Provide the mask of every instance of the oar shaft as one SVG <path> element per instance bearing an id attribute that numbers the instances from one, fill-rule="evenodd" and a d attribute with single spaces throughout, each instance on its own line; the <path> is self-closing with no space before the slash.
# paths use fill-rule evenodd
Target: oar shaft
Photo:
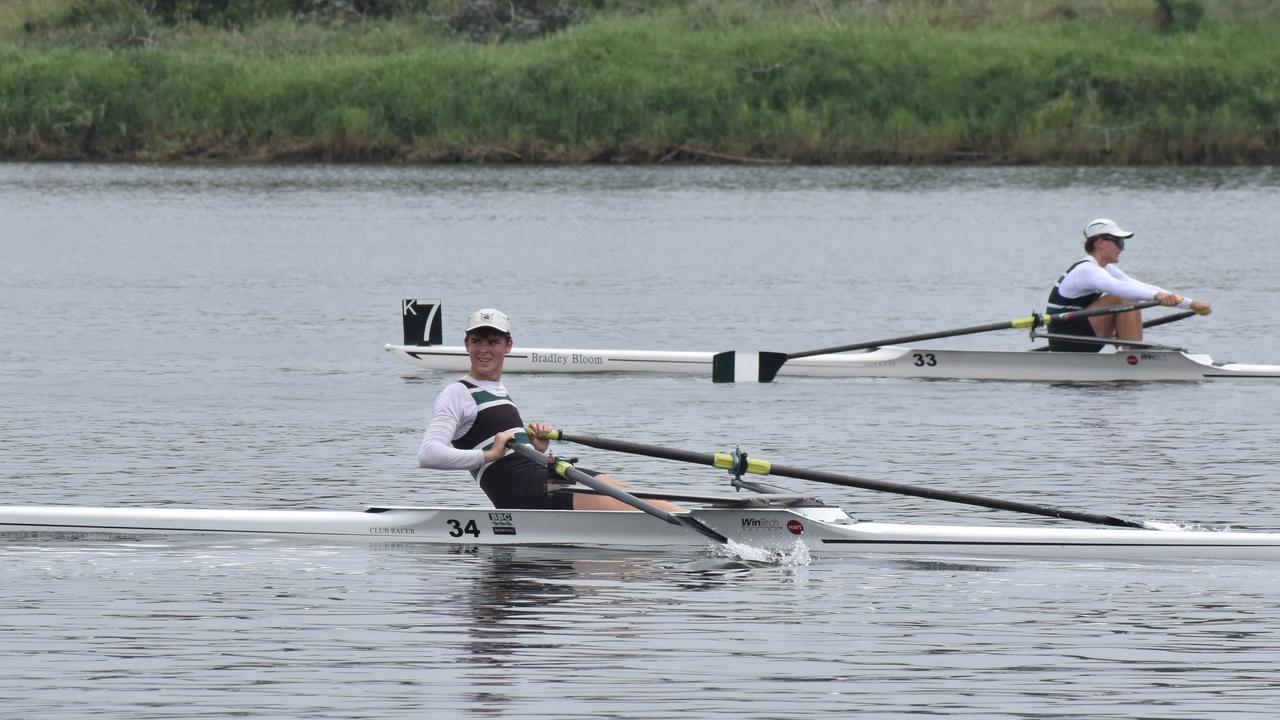
<path id="1" fill-rule="evenodd" d="M 1143 528 L 1142 524 L 1114 517 L 1026 503 L 992 498 L 955 492 L 887 482 L 821 471 L 791 468 L 785 466 L 771 465 L 771 474 L 844 486 L 899 494 L 983 507 L 1079 521 L 1110 526 Z"/>
<path id="2" fill-rule="evenodd" d="M 1144 321 L 1143 328 L 1145 329 L 1162 325 L 1193 317 L 1200 314 L 1193 310 L 1187 310 Z M 1044 352 L 1050 349 L 1048 346 L 1041 346 L 1032 349 L 1032 351 Z M 1130 344 L 1123 341 L 1115 340 L 1111 340 L 1107 343 L 1114 344 Z M 1037 337 L 1047 338 L 1052 337 L 1049 335 L 1041 335 Z"/>
<path id="3" fill-rule="evenodd" d="M 879 340 L 786 354 L 788 359 L 793 359 L 818 355 L 852 351 L 885 346 L 1009 329 L 1022 329 L 1039 327 L 1049 321 L 1060 319 L 1081 318 L 1132 311 L 1159 305 L 1157 301 L 1152 300 L 1122 305 L 1078 311 L 1051 316 L 1034 314 L 1006 321 L 962 328 Z"/>
<path id="4" fill-rule="evenodd" d="M 1121 305 L 1117 305 L 1099 308 L 1081 310 L 1043 316 L 1043 320 L 1046 325 L 1055 322 L 1068 321 L 1072 319 L 1086 318 L 1105 315 L 1122 313 L 1157 306 L 1162 304 L 1155 300 L 1150 300 Z"/>
<path id="5" fill-rule="evenodd" d="M 600 493 L 618 500 L 672 524 L 681 524 L 672 513 L 633 496 L 616 486 L 603 482 L 566 462 L 557 467 L 557 472 L 568 479 L 578 482 Z M 529 445 L 518 443 L 512 443 L 511 450 L 533 461 L 545 463 L 547 458 Z"/>
<path id="6" fill-rule="evenodd" d="M 1143 322 L 1143 328 L 1148 328 L 1170 323 L 1196 316 L 1198 313 L 1193 310 L 1186 310 Z"/>
<path id="7" fill-rule="evenodd" d="M 689 517 L 681 517 L 634 496 L 617 486 L 600 480 L 564 461 L 557 461 L 556 472 L 562 476 L 586 486 L 597 492 L 612 498 L 673 525 L 684 526 L 718 542 L 727 543 L 727 538 L 699 521 Z M 530 445 L 514 442 L 510 447 L 516 453 L 535 462 L 545 463 L 548 459 Z"/>
<path id="8" fill-rule="evenodd" d="M 709 466 L 732 471 L 739 460 L 733 455 L 728 453 L 703 453 L 663 447 L 592 435 L 570 435 L 561 430 L 553 430 L 548 439 L 565 441 L 597 448 Z M 753 458 L 746 458 L 745 466 L 739 469 L 743 472 L 757 474 L 770 474 L 771 463 Z"/>
<path id="9" fill-rule="evenodd" d="M 1036 314 L 1008 321 L 957 329 L 912 335 L 899 337 L 792 353 L 787 353 L 787 359 L 794 359 L 819 355 L 853 351 L 879 347 L 889 345 L 903 344 L 928 340 L 1009 329 L 1034 327 L 1038 325 Z"/>
<path id="10" fill-rule="evenodd" d="M 1154 300 L 1129 304 L 1076 311 L 1052 316 L 1045 316 L 1037 313 L 1000 322 L 955 329 L 905 336 L 790 353 L 760 352 L 755 380 L 764 383 L 771 382 L 787 360 L 830 354 L 951 337 L 1009 329 L 1037 328 L 1055 320 L 1063 320 L 1126 312 L 1161 304 Z M 718 382 L 735 382 L 746 372 L 738 372 L 735 355 L 732 351 L 718 354 L 713 362 L 713 381 Z"/>
<path id="11" fill-rule="evenodd" d="M 1026 503 L 862 478 L 824 471 L 802 469 L 776 465 L 764 460 L 748 459 L 741 471 L 758 474 L 783 476 L 838 485 L 1011 511 L 1111 526 L 1143 528 L 1143 524 L 1114 517 Z M 730 469 L 736 461 L 734 456 L 724 453 L 699 453 L 589 435 L 569 435 L 560 430 L 551 433 L 551 438 L 603 449 Z"/>
<path id="12" fill-rule="evenodd" d="M 600 493 L 625 503 L 637 509 L 659 518 L 671 524 L 677 525 L 681 524 L 674 514 L 626 492 L 613 485 L 599 481 L 589 474 L 569 465 L 563 469 L 563 476 L 588 487 Z"/>
<path id="13" fill-rule="evenodd" d="M 565 441 L 596 448 L 693 463 L 714 466 L 716 454 L 695 452 L 662 447 L 622 440 L 607 438 L 595 435 L 570 435 L 561 430 L 553 430 L 547 439 Z"/>

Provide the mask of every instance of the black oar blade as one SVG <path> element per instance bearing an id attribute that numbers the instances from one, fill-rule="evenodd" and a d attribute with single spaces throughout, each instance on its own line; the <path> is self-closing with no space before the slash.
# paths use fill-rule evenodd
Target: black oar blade
<path id="1" fill-rule="evenodd" d="M 737 353 L 734 351 L 726 351 L 714 354 L 712 362 L 712 378 L 714 383 L 732 383 L 736 381 L 736 360 Z"/>
<path id="2" fill-rule="evenodd" d="M 760 383 L 767 383 L 772 382 L 788 358 L 787 353 L 761 351 L 759 355 L 758 379 Z"/>

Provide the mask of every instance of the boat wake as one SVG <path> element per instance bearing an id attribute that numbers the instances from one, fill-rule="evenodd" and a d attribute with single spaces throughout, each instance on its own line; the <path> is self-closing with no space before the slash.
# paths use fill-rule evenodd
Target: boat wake
<path id="1" fill-rule="evenodd" d="M 1185 531 L 1219 533 L 1227 533 L 1233 530 L 1229 527 L 1210 527 L 1195 523 L 1186 523 L 1171 521 L 1152 520 L 1150 521 L 1144 521 L 1144 525 L 1153 530 L 1170 531 Z"/>
<path id="2" fill-rule="evenodd" d="M 808 547 L 798 539 L 790 547 L 779 547 L 769 548 L 740 543 L 730 539 L 727 543 L 713 546 L 717 557 L 730 558 L 761 564 L 785 566 L 808 566 L 812 560 Z"/>

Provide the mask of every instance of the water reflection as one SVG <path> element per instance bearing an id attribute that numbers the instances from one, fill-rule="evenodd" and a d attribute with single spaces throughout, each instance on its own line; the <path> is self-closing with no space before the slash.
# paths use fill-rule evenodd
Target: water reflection
<path id="1" fill-rule="evenodd" d="M 994 564 L 925 559 L 900 559 L 894 562 L 899 567 L 907 570 L 928 571 L 966 572 L 1002 572 L 1008 568 L 1005 566 Z"/>

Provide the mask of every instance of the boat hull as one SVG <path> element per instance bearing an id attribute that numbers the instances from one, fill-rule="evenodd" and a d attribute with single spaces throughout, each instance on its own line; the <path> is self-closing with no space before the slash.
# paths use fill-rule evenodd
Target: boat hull
<path id="1" fill-rule="evenodd" d="M 0 508 L 0 533 L 50 533 L 93 536 L 138 535 L 244 535 L 451 545 L 552 545 L 660 548 L 704 548 L 708 541 L 700 535 L 639 512 L 588 511 L 498 510 L 467 508 L 374 508 L 364 511 L 215 510 L 12 506 Z M 857 522 L 835 507 L 805 508 L 710 508 L 689 511 L 693 517 L 737 542 L 755 547 L 789 549 L 801 543 L 816 553 L 911 554 L 1004 558 L 1196 559 L 1280 560 L 1280 533 L 1139 530 L 1115 528 L 978 527 Z"/>
<path id="2" fill-rule="evenodd" d="M 713 352 L 700 352 L 623 350 L 599 350 L 552 348 L 516 348 L 511 351 L 504 362 L 504 373 L 638 373 L 702 375 L 711 378 Z M 461 346 L 412 346 L 387 344 L 384 348 L 403 361 L 422 369 L 462 372 L 469 370 L 470 362 L 466 349 Z"/>
<path id="3" fill-rule="evenodd" d="M 888 345 L 869 352 L 820 355 L 787 361 L 778 373 L 780 377 L 887 378 L 1061 382 L 1192 381 L 1230 379 L 1280 379 L 1280 365 L 1215 363 L 1210 356 L 1169 350 L 1153 350 L 1087 353 L 949 350 Z M 711 377 L 713 352 L 695 352 L 536 348 L 513 350 L 505 362 L 504 373 L 624 373 L 687 374 Z M 386 349 L 405 362 L 422 369 L 462 372 L 469 370 L 469 359 L 463 347 L 386 345 Z"/>
<path id="4" fill-rule="evenodd" d="M 829 377 L 886 377 L 928 379 L 993 380 L 1059 382 L 1189 381 L 1259 378 L 1280 379 L 1280 366 L 1216 363 L 1207 355 L 1165 350 L 1152 350 L 1085 353 L 949 350 L 888 346 L 864 353 L 823 355 L 789 360 L 778 374 Z"/>

